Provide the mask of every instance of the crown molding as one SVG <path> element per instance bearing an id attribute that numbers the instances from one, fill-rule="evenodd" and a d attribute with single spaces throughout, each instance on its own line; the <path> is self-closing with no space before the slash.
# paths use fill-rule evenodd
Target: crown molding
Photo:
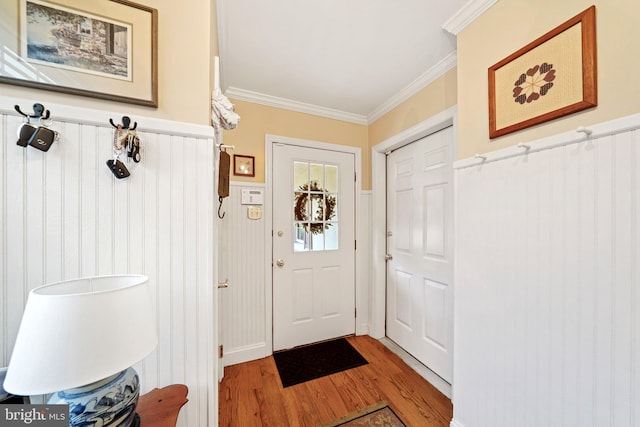
<path id="1" fill-rule="evenodd" d="M 471 0 L 464 5 L 461 9 L 452 16 L 443 24 L 442 28 L 448 32 L 456 36 L 467 26 L 481 15 L 494 4 L 499 0 Z"/>
<path id="2" fill-rule="evenodd" d="M 263 94 L 256 92 L 233 87 L 229 87 L 225 92 L 226 97 L 233 99 L 255 103 L 259 104 L 323 117 L 364 125 L 368 125 L 367 117 L 334 109 L 314 105 L 277 97 Z"/>
<path id="3" fill-rule="evenodd" d="M 369 125 L 414 95 L 453 68 L 457 65 L 457 51 L 454 50 L 442 60 L 428 70 L 412 82 L 399 92 L 394 95 L 368 115 L 367 120 Z"/>
<path id="4" fill-rule="evenodd" d="M 414 95 L 453 68 L 457 65 L 457 52 L 453 51 L 443 59 L 389 99 L 367 116 L 360 115 L 286 99 L 234 87 L 229 87 L 224 94 L 229 98 L 300 112 L 363 125 L 369 125 Z"/>

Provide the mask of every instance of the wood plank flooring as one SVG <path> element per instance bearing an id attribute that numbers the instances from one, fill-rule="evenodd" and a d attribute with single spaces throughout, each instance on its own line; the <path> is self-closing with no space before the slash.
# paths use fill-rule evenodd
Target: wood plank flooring
<path id="1" fill-rule="evenodd" d="M 273 426 L 280 427 L 315 426 L 385 400 L 407 426 L 432 427 L 449 426 L 452 416 L 452 405 L 450 400 L 420 376 L 381 343 L 368 336 L 348 337 L 349 342 L 366 358 L 369 364 L 283 389 L 273 357 L 266 358 L 225 368 L 225 376 L 219 387 L 219 426 Z"/>

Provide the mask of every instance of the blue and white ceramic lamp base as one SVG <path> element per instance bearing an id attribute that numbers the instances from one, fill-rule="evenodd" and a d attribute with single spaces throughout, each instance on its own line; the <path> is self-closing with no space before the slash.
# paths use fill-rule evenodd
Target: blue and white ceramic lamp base
<path id="1" fill-rule="evenodd" d="M 47 402 L 51 404 L 69 404 L 69 412 L 70 427 L 134 427 L 139 425 L 139 418 L 135 411 L 139 395 L 140 388 L 138 375 L 132 367 L 112 376 L 88 385 L 55 393 Z"/>

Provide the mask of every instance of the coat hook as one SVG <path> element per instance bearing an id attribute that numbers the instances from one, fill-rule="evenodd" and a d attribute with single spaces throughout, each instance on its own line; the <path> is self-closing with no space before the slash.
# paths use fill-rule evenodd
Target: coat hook
<path id="1" fill-rule="evenodd" d="M 526 149 L 524 150 L 529 151 L 531 148 L 531 146 L 527 144 L 523 143 L 518 143 L 517 146 L 519 148 Z"/>
<path id="2" fill-rule="evenodd" d="M 589 129 L 584 127 L 585 126 L 581 126 L 576 129 L 576 132 L 583 133 L 587 136 L 589 136 L 591 135 L 593 131 Z"/>
<path id="3" fill-rule="evenodd" d="M 43 105 L 44 104 L 36 103 L 33 106 L 33 114 L 29 114 L 25 113 L 21 110 L 20 106 L 16 104 L 14 107 L 17 112 L 23 116 L 28 119 L 32 118 L 33 119 L 42 119 L 47 120 L 50 116 L 50 111 L 46 109 Z"/>
<path id="4" fill-rule="evenodd" d="M 482 162 L 485 162 L 487 159 L 487 157 L 479 154 L 477 154 L 473 157 L 477 159 L 481 159 Z"/>
<path id="5" fill-rule="evenodd" d="M 122 125 L 120 125 L 122 129 L 127 130 L 135 130 L 137 126 L 137 122 L 134 122 L 133 126 L 131 127 L 130 128 L 131 120 L 128 116 L 123 116 L 122 119 Z M 109 121 L 111 125 L 115 128 L 119 128 L 117 127 L 119 126 L 114 123 L 113 119 L 110 118 Z"/>
<path id="6" fill-rule="evenodd" d="M 33 105 L 33 114 L 28 114 L 22 111 L 19 105 L 14 106 L 15 110 L 21 115 L 27 119 L 27 123 L 22 123 L 18 129 L 18 139 L 16 143 L 18 146 L 25 147 L 29 145 L 41 151 L 46 152 L 59 137 L 57 132 L 48 128 L 48 125 L 42 122 L 50 118 L 50 112 L 42 104 L 37 103 Z M 30 122 L 33 118 L 36 122 L 34 123 Z"/>

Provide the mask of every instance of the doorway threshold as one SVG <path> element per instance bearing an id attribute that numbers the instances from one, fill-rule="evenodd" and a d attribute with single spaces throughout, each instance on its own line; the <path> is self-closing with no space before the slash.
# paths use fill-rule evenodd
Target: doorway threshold
<path id="1" fill-rule="evenodd" d="M 389 338 L 385 337 L 379 340 L 379 341 L 397 355 L 415 371 L 427 381 L 431 384 L 448 398 L 451 399 L 452 393 L 452 386 L 438 375 L 423 364 Z"/>

